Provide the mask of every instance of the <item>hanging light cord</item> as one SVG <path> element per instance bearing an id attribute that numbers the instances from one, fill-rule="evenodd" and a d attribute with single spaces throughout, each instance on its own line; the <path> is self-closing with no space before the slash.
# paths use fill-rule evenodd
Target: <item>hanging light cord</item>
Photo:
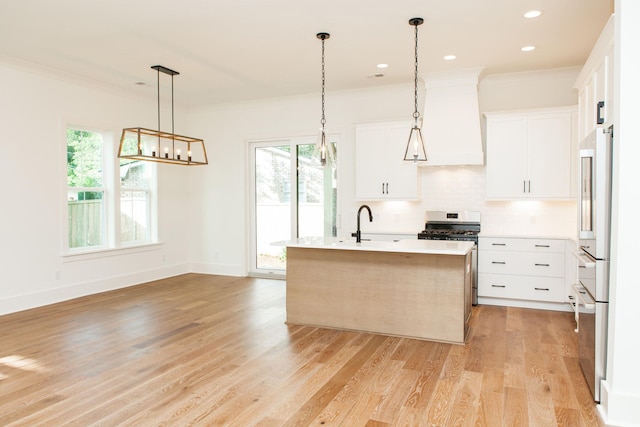
<path id="1" fill-rule="evenodd" d="M 414 57 L 415 61 L 414 66 L 415 71 L 414 74 L 414 111 L 413 115 L 416 127 L 417 127 L 418 121 L 420 114 L 418 111 L 418 25 L 417 23 L 414 25 L 415 29 L 415 52 Z"/>
<path id="2" fill-rule="evenodd" d="M 322 130 L 324 132 L 326 120 L 325 117 L 325 41 L 326 37 L 322 35 L 321 39 L 322 43 L 322 87 L 321 102 L 322 116 L 321 120 Z"/>

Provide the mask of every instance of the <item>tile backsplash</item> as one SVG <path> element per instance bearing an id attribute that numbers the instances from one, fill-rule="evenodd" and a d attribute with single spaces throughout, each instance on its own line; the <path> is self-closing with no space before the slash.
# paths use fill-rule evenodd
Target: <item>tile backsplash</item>
<path id="1" fill-rule="evenodd" d="M 485 186 L 485 166 L 447 166 L 445 167 L 422 167 L 419 172 L 422 198 L 418 201 L 406 202 L 368 202 L 374 213 L 374 222 L 364 225 L 369 232 L 389 232 L 416 233 L 424 227 L 426 210 L 469 210 L 481 212 L 482 235 L 516 235 L 575 238 L 577 230 L 577 207 L 575 201 L 541 201 L 533 200 L 511 201 L 487 201 Z"/>

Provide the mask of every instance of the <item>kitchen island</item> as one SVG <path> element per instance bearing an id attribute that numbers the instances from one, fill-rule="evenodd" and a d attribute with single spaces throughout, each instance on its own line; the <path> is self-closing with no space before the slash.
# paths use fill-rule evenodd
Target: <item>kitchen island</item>
<path id="1" fill-rule="evenodd" d="M 452 343 L 464 344 L 468 331 L 468 322 L 471 311 L 471 256 L 472 242 L 425 240 L 375 241 L 357 242 L 332 238 L 302 238 L 287 243 L 287 293 L 286 297 L 287 323 L 376 333 Z"/>

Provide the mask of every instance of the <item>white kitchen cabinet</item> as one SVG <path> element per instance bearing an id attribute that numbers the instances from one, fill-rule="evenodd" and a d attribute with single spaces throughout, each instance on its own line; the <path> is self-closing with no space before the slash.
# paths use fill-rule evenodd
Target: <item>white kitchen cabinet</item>
<path id="1" fill-rule="evenodd" d="M 478 245 L 478 298 L 494 298 L 508 300 L 521 300 L 539 302 L 564 303 L 566 299 L 565 272 L 565 263 L 566 255 L 564 239 L 512 238 L 502 238 L 480 237 Z"/>
<path id="2" fill-rule="evenodd" d="M 578 137 L 580 142 L 598 127 L 609 127 L 613 122 L 613 80 L 614 48 L 614 21 L 611 17 L 599 38 L 576 81 L 574 88 L 578 89 L 579 111 Z"/>
<path id="3" fill-rule="evenodd" d="M 575 131 L 577 108 L 573 106 L 553 108 L 493 113 L 485 113 L 487 120 L 487 199 L 570 199 L 575 194 L 573 179 L 575 168 L 575 160 L 571 154 L 576 145 Z"/>
<path id="4" fill-rule="evenodd" d="M 410 121 L 400 121 L 369 124 L 356 125 L 356 198 L 360 200 L 413 200 L 418 199 L 418 175 L 416 163 L 404 161 L 404 156 L 411 125 Z"/>

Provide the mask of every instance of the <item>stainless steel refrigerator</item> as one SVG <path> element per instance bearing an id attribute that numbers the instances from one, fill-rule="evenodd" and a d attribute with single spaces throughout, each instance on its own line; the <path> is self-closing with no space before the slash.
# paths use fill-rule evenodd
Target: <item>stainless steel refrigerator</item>
<path id="1" fill-rule="evenodd" d="M 579 359 L 581 367 L 595 400 L 599 403 L 601 382 L 606 376 L 607 339 L 608 321 L 610 249 L 613 130 L 613 126 L 606 129 L 600 127 L 580 143 L 579 184 L 579 250 L 575 253 L 578 260 L 578 283 L 575 287 L 576 304 L 578 309 L 578 327 Z"/>

